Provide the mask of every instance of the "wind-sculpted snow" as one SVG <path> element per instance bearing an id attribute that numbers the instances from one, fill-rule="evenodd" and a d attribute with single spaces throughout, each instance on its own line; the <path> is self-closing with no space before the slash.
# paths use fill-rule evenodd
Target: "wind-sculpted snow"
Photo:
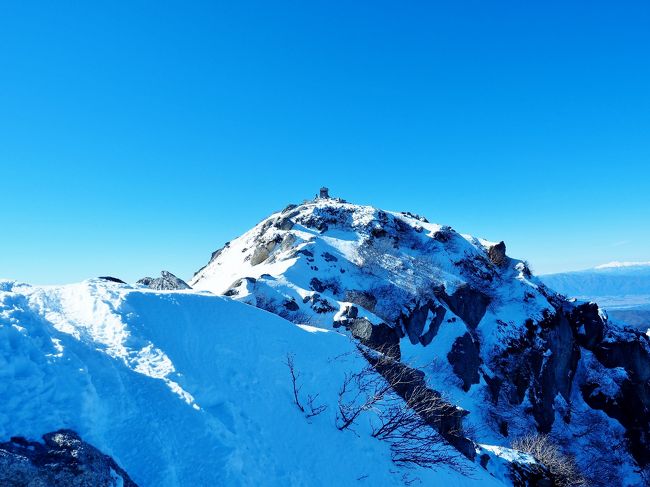
<path id="1" fill-rule="evenodd" d="M 272 314 L 223 297 L 189 291 L 155 291 L 99 280 L 61 287 L 36 287 L 4 281 L 0 282 L 0 442 L 19 435 L 35 442 L 44 434 L 64 428 L 76 431 L 81 437 L 114 459 L 139 486 L 278 485 L 352 485 L 361 479 L 369 485 L 402 485 L 404 480 L 420 479 L 425 485 L 503 485 L 496 479 L 461 456 L 459 460 L 472 475 L 468 478 L 442 465 L 437 470 L 395 468 L 387 444 L 370 438 L 367 424 L 360 421 L 355 431 L 339 431 L 335 425 L 336 398 L 346 373 L 364 367 L 363 359 L 350 352 L 356 348 L 344 335 L 312 327 L 295 325 Z M 301 394 L 318 394 L 318 403 L 328 407 L 323 413 L 307 419 L 293 403 L 292 388 L 286 361 L 290 353 L 300 377 Z"/>
<path id="2" fill-rule="evenodd" d="M 650 384 L 643 374 L 623 374 L 620 370 L 650 368 L 650 345 L 646 336 L 609 322 L 595 305 L 568 300 L 543 284 L 522 261 L 506 256 L 506 245 L 460 234 L 448 226 L 434 224 L 417 215 L 379 210 L 330 198 L 317 198 L 274 214 L 212 254 L 211 260 L 189 281 L 193 288 L 222 294 L 272 312 L 294 322 L 347 331 L 366 345 L 424 369 L 431 388 L 448 393 L 454 403 L 470 412 L 465 423 L 487 432 L 486 442 L 503 445 L 537 430 L 554 435 L 565 450 L 575 455 L 580 466 L 591 474 L 590 480 L 597 485 L 610 485 L 613 478 L 629 486 L 642 482 L 638 472 L 650 462 Z M 614 461 L 605 462 L 609 444 L 620 445 Z M 594 454 L 603 457 L 598 470 L 591 467 Z M 598 374 L 586 373 L 596 366 Z"/>

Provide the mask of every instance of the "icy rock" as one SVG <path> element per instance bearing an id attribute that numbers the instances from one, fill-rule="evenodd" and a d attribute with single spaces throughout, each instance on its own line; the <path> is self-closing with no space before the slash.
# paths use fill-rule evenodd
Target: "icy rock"
<path id="1" fill-rule="evenodd" d="M 73 430 L 60 430 L 43 435 L 44 443 L 28 441 L 21 437 L 13 437 L 10 442 L 0 443 L 0 485 L 7 486 L 52 487 L 84 487 L 88 486 L 105 487 L 113 487 L 118 484 L 127 487 L 137 487 L 128 475 L 114 460 L 80 438 Z"/>

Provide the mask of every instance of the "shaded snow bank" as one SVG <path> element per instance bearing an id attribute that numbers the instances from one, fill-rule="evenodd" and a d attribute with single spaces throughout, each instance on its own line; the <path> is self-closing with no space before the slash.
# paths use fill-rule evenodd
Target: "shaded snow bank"
<path id="1" fill-rule="evenodd" d="M 338 431 L 334 425 L 337 393 L 347 371 L 363 366 L 355 354 L 336 359 L 354 348 L 347 338 L 333 332 L 322 332 L 312 327 L 298 327 L 274 315 L 225 298 L 189 291 L 156 292 L 93 279 L 76 285 L 53 287 L 32 287 L 7 281 L 0 282 L 0 442 L 18 434 L 34 440 L 47 432 L 62 428 L 73 429 L 121 465 L 140 486 L 223 485 L 350 485 L 361 479 L 371 485 L 402 485 L 404 474 L 430 485 L 502 485 L 485 471 L 468 463 L 470 479 L 448 469 L 400 471 L 392 464 L 388 445 L 369 438 L 366 423 L 360 423 L 357 433 Z M 291 384 L 285 362 L 288 352 L 293 354 L 303 394 L 316 394 L 329 409 L 308 421 L 292 402 Z"/>

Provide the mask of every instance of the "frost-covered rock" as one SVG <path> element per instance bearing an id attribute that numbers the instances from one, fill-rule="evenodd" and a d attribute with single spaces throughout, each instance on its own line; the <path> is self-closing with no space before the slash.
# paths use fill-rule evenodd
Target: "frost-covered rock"
<path id="1" fill-rule="evenodd" d="M 29 441 L 22 437 L 14 437 L 8 442 L 0 443 L 0 485 L 11 487 L 19 487 L 23 486 L 38 487 L 137 487 L 128 475 L 114 460 L 83 440 L 73 430 L 60 430 L 43 435 L 44 442 Z"/>
<path id="2" fill-rule="evenodd" d="M 160 278 L 145 277 L 137 281 L 137 284 L 156 290 L 177 290 L 192 289 L 186 282 L 167 271 L 163 270 Z"/>
<path id="3" fill-rule="evenodd" d="M 341 326 L 366 345 L 385 351 L 389 343 L 392 356 L 422 365 L 433 388 L 447 393 L 470 414 L 465 421 L 478 428 L 490 428 L 492 442 L 506 444 L 513 438 L 537 430 L 555 435 L 567 451 L 574 453 L 585 469 L 592 461 L 585 451 L 596 449 L 607 455 L 605 444 L 622 444 L 616 462 L 606 463 L 606 474 L 629 479 L 629 486 L 640 481 L 633 470 L 650 463 L 650 383 L 640 370 L 647 367 L 648 337 L 610 323 L 595 305 L 570 301 L 550 289 L 531 273 L 525 262 L 506 256 L 506 245 L 460 234 L 448 226 L 434 224 L 411 213 L 390 212 L 331 199 L 316 199 L 274 214 L 212 255 L 212 260 L 189 281 L 193 288 L 223 294 L 272 312 L 294 322 L 329 328 Z M 601 366 L 597 383 L 611 384 L 621 368 L 629 372 L 619 388 L 608 388 L 606 398 L 593 399 L 586 371 L 597 361 Z M 597 434 L 590 423 L 601 425 Z"/>

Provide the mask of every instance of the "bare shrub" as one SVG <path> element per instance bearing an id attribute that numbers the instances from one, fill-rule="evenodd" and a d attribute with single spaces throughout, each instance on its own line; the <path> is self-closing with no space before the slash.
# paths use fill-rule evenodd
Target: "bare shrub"
<path id="1" fill-rule="evenodd" d="M 372 437 L 390 443 L 392 462 L 401 467 L 416 466 L 433 469 L 436 465 L 445 464 L 464 473 L 458 454 L 431 425 L 432 422 L 441 422 L 450 416 L 452 407 L 439 396 L 414 381 L 413 371 L 404 366 L 391 367 L 392 359 L 380 356 L 374 365 L 369 364 L 360 371 L 346 376 L 339 392 L 337 422 L 338 430 L 352 429 L 363 413 L 372 413 L 371 421 Z M 406 385 L 409 392 L 403 397 L 397 394 L 396 389 L 404 389 Z M 390 368 L 391 372 L 380 375 L 376 368 Z"/>
<path id="2" fill-rule="evenodd" d="M 293 354 L 287 354 L 285 362 L 289 370 L 291 379 L 294 402 L 300 411 L 305 414 L 306 418 L 310 418 L 318 415 L 322 413 L 327 409 L 327 405 L 323 404 L 316 404 L 316 399 L 318 398 L 319 394 L 314 395 L 308 394 L 306 403 L 307 407 L 305 408 L 300 399 L 300 392 L 302 388 L 298 381 L 301 374 L 296 370 L 294 357 Z"/>
<path id="3" fill-rule="evenodd" d="M 362 413 L 376 408 L 379 402 L 391 391 L 391 385 L 378 374 L 368 365 L 359 372 L 353 373 L 347 373 L 339 391 L 338 400 L 337 429 L 342 430 L 350 428 Z"/>
<path id="4" fill-rule="evenodd" d="M 305 412 L 305 409 L 301 403 L 299 397 L 299 393 L 301 388 L 298 384 L 298 380 L 299 374 L 295 368 L 294 356 L 291 354 L 287 354 L 286 360 L 286 364 L 290 372 L 294 402 L 300 411 Z"/>
<path id="5" fill-rule="evenodd" d="M 512 448 L 532 455 L 535 459 L 548 468 L 556 485 L 562 487 L 587 485 L 586 481 L 580 472 L 572 456 L 564 454 L 556 444 L 552 441 L 548 435 L 542 434 L 531 434 L 517 439 L 512 442 Z"/>
<path id="6" fill-rule="evenodd" d="M 426 468 L 430 468 L 442 463 L 459 467 L 457 459 L 457 452 L 451 450 L 439 433 L 424 419 L 435 415 L 443 415 L 447 413 L 447 405 L 435 400 L 431 396 L 416 388 L 413 393 L 411 398 L 405 401 L 394 393 L 389 394 L 382 402 L 377 414 L 377 420 L 373 426 L 372 436 L 390 443 L 393 462 L 399 466 L 406 466 L 415 465 Z"/>

